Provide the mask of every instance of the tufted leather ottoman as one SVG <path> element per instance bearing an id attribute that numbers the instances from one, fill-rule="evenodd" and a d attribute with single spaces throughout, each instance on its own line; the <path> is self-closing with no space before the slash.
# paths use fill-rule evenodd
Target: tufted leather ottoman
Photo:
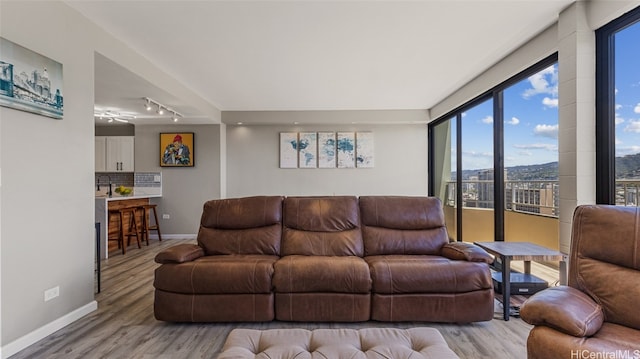
<path id="1" fill-rule="evenodd" d="M 398 329 L 392 328 L 368 328 L 364 329 L 317 329 L 312 331 L 303 329 L 273 329 L 269 330 L 235 329 L 228 336 L 219 359 L 230 358 L 253 358 L 286 359 L 321 358 L 342 359 L 379 358 L 402 359 L 435 358 L 439 359 L 454 358 L 459 358 L 448 346 L 442 336 L 435 328 L 424 328 Z"/>

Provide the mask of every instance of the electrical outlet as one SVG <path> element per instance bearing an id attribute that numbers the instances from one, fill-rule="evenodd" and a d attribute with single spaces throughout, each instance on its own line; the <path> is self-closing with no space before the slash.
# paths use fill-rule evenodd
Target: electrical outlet
<path id="1" fill-rule="evenodd" d="M 59 296 L 59 286 L 57 286 L 55 287 L 44 291 L 44 300 L 45 302 L 50 300 Z"/>
<path id="2" fill-rule="evenodd" d="M 170 219 L 170 215 L 168 214 L 163 214 L 162 217 L 164 219 Z"/>

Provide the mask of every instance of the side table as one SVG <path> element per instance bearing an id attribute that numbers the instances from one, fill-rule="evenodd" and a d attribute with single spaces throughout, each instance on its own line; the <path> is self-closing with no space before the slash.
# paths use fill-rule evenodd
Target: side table
<path id="1" fill-rule="evenodd" d="M 524 261 L 524 268 L 525 274 L 530 274 L 531 268 L 531 261 L 559 261 L 560 266 L 559 271 L 559 280 L 561 285 L 566 285 L 567 281 L 567 277 L 566 264 L 568 256 L 560 252 L 553 250 L 528 242 L 473 242 L 477 245 L 496 257 L 499 257 L 502 263 L 501 270 L 503 285 L 502 291 L 503 301 L 503 317 L 505 321 L 509 321 L 510 303 L 510 290 L 511 292 L 510 275 L 511 271 L 510 262 L 515 260 L 520 261 Z"/>

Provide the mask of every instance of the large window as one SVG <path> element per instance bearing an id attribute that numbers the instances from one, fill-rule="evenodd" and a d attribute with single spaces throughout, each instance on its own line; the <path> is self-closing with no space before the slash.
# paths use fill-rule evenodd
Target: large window
<path id="1" fill-rule="evenodd" d="M 597 31 L 597 87 L 596 94 L 597 118 L 596 122 L 597 126 L 596 138 L 597 144 L 597 203 L 636 206 L 640 205 L 640 68 L 637 55 L 640 41 L 640 7 L 605 26 Z"/>
<path id="2" fill-rule="evenodd" d="M 430 161 L 430 194 L 439 197 L 443 201 L 446 224 L 451 238 L 460 241 L 476 241 L 507 240 L 540 242 L 537 237 L 549 238 L 552 243 L 541 243 L 547 246 L 557 247 L 558 164 L 558 76 L 557 55 L 553 55 L 429 125 Z M 527 221 L 511 213 L 538 217 Z"/>

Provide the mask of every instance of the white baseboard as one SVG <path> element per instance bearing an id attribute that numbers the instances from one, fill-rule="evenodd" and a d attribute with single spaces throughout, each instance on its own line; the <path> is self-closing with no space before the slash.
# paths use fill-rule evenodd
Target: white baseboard
<path id="1" fill-rule="evenodd" d="M 197 238 L 197 234 L 162 234 L 162 238 L 165 239 L 195 239 Z M 158 239 L 158 238 L 157 234 L 150 234 L 148 239 Z"/>
<path id="2" fill-rule="evenodd" d="M 95 300 L 87 304 L 47 324 L 0 348 L 0 358 L 5 359 L 15 354 L 33 344 L 62 328 L 72 323 L 86 315 L 98 309 L 97 303 Z"/>

